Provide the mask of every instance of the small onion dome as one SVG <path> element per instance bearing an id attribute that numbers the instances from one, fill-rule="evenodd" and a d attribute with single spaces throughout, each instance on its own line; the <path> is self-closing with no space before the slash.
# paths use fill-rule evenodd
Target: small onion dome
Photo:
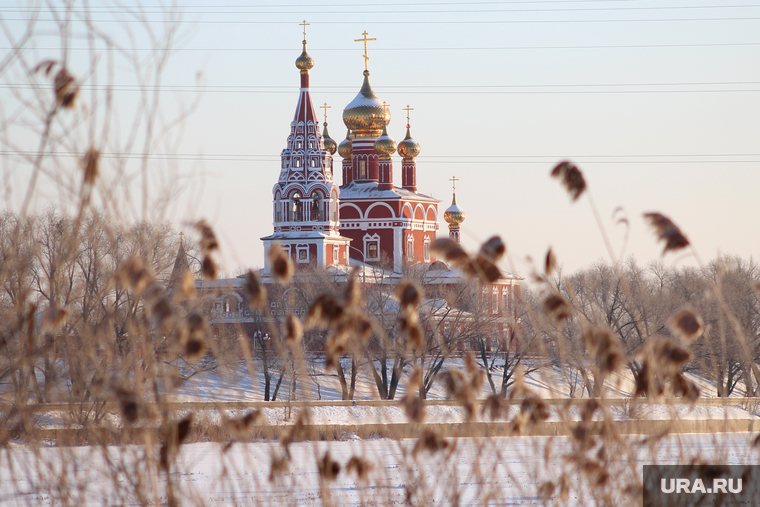
<path id="1" fill-rule="evenodd" d="M 333 139 L 329 137 L 329 134 L 327 128 L 327 121 L 324 124 L 323 135 L 322 133 L 325 149 L 332 155 L 334 155 L 337 149 L 337 143 Z"/>
<path id="2" fill-rule="evenodd" d="M 381 135 L 381 129 L 389 123 L 391 118 L 390 112 L 383 106 L 383 102 L 379 100 L 372 90 L 369 81 L 369 72 L 364 70 L 364 81 L 359 93 L 345 108 L 343 112 L 343 119 L 344 123 L 349 129 L 355 133 L 356 137 L 366 137 L 375 138 Z"/>
<path id="3" fill-rule="evenodd" d="M 407 128 L 406 137 L 398 145 L 398 153 L 405 159 L 411 159 L 416 157 L 420 152 L 420 145 L 411 137 L 410 133 L 410 129 L 407 124 Z"/>
<path id="4" fill-rule="evenodd" d="M 395 140 L 390 137 L 387 133 L 387 128 L 383 125 L 382 135 L 375 140 L 374 147 L 375 151 L 380 155 L 389 156 L 393 155 L 396 151 L 397 146 Z"/>
<path id="5" fill-rule="evenodd" d="M 295 63 L 297 68 L 302 71 L 307 71 L 314 67 L 314 61 L 308 54 L 306 50 L 306 42 L 304 39 L 303 44 L 303 51 L 301 55 L 296 59 Z"/>
<path id="6" fill-rule="evenodd" d="M 351 136 L 350 129 L 347 132 L 346 138 L 339 144 L 338 148 L 338 152 L 340 156 L 344 159 L 351 158 L 352 154 L 352 142 L 350 138 Z"/>
<path id="7" fill-rule="evenodd" d="M 456 200 L 456 196 L 454 193 L 452 201 L 452 205 L 445 210 L 444 215 L 444 219 L 447 223 L 458 226 L 460 224 L 465 220 L 465 212 L 457 205 Z"/>

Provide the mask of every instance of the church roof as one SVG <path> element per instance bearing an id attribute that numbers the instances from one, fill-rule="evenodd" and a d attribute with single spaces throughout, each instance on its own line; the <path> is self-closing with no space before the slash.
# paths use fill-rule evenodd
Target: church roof
<path id="1" fill-rule="evenodd" d="M 339 197 L 341 200 L 350 199 L 406 199 L 439 203 L 441 201 L 430 196 L 410 191 L 399 187 L 395 187 L 391 189 L 381 190 L 378 187 L 378 183 L 373 181 L 352 181 L 352 182 L 340 188 L 340 193 Z"/>
<path id="2" fill-rule="evenodd" d="M 264 240 L 281 240 L 290 239 L 288 240 L 296 239 L 300 240 L 319 239 L 349 240 L 349 238 L 327 232 L 319 231 L 300 231 L 294 232 L 289 232 L 276 233 L 259 239 Z M 303 223 L 308 225 L 308 221 Z"/>

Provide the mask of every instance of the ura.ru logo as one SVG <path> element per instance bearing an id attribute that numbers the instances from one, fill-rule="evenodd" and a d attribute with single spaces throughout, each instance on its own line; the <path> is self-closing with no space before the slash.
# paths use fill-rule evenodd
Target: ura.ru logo
<path id="1" fill-rule="evenodd" d="M 673 478 L 669 479 L 662 478 L 661 481 L 661 491 L 666 494 L 675 493 L 677 494 L 682 493 L 701 493 L 705 494 L 720 493 L 740 493 L 742 490 L 742 478 L 735 479 L 731 478 L 727 479 L 721 478 L 717 478 L 713 479 L 712 487 L 706 487 L 702 479 L 698 478 L 692 483 L 689 479 L 680 478 L 676 479 Z"/>

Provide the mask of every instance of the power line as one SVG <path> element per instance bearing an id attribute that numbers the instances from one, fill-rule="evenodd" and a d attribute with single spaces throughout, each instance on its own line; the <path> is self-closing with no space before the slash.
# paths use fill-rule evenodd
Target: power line
<path id="1" fill-rule="evenodd" d="M 570 20 L 566 19 L 552 20 L 435 20 L 413 21 L 406 20 L 396 21 L 363 20 L 359 21 L 323 21 L 318 23 L 324 25 L 340 25 L 361 23 L 370 25 L 385 24 L 413 24 L 422 25 L 445 24 L 527 24 L 550 23 L 625 23 L 648 22 L 683 22 L 706 21 L 755 21 L 760 20 L 758 17 L 727 17 L 723 18 L 666 18 L 644 19 L 592 19 Z M 257 21 L 235 20 L 194 20 L 186 23 L 193 24 L 272 24 L 292 25 L 292 21 Z M 6 18 L 5 21 L 73 23 L 83 21 L 79 19 L 43 19 L 21 18 Z M 132 19 L 122 19 L 120 20 L 87 20 L 92 23 L 142 23 L 151 22 L 150 20 Z"/>
<path id="2" fill-rule="evenodd" d="M 426 85 L 386 86 L 378 89 L 380 94 L 428 94 L 464 95 L 477 94 L 630 94 L 653 93 L 751 93 L 760 91 L 756 88 L 746 89 L 729 88 L 707 89 L 587 89 L 579 90 L 574 88 L 666 87 L 685 86 L 738 86 L 759 85 L 760 81 L 737 81 L 739 82 L 691 83 L 648 83 L 570 84 L 504 85 Z M 96 90 L 118 92 L 150 92 L 154 91 L 196 93 L 228 93 L 271 94 L 293 94 L 298 90 L 298 86 L 286 85 L 268 85 L 258 86 L 236 85 L 171 85 L 157 86 L 128 85 L 94 86 L 85 84 L 79 87 L 84 91 Z M 343 94 L 355 91 L 357 87 L 349 86 L 311 87 L 312 92 L 323 94 Z M 39 84 L 0 84 L 0 89 L 48 91 L 51 86 Z M 527 89 L 525 88 L 550 88 L 548 89 Z"/>
<path id="3" fill-rule="evenodd" d="M 551 50 L 564 49 L 626 49 L 651 48 L 710 47 L 733 46 L 759 46 L 760 42 L 749 42 L 747 43 L 707 43 L 685 44 L 653 44 L 631 45 L 598 45 L 576 46 L 515 46 L 493 47 L 421 47 L 387 48 L 379 47 L 374 50 L 380 52 L 405 51 L 484 51 L 507 50 L 542 50 L 547 49 Z M 172 48 L 171 52 L 180 51 L 275 51 L 294 52 L 298 50 L 294 47 L 286 48 L 266 48 L 259 47 L 255 48 Z M 356 51 L 356 48 L 317 48 L 311 47 L 310 52 Z M 91 51 L 90 47 L 70 47 L 67 51 Z M 40 50 L 61 51 L 60 47 L 38 47 L 34 50 Z M 130 48 L 130 51 L 154 51 L 154 48 Z M 15 50 L 16 48 L 6 48 L 0 50 Z"/>
<path id="4" fill-rule="evenodd" d="M 732 85 L 751 85 L 760 84 L 760 81 L 737 81 L 719 82 L 671 82 L 649 83 L 613 83 L 545 84 L 497 85 L 390 85 L 381 87 L 385 89 L 409 89 L 418 88 L 422 89 L 441 88 L 451 88 L 455 89 L 468 88 L 520 88 L 543 87 L 599 87 L 603 86 L 614 87 L 637 86 L 699 86 Z M 229 88 L 258 89 L 265 91 L 271 89 L 280 89 L 297 90 L 299 86 L 291 85 L 210 85 L 206 86 L 196 85 L 167 85 L 161 86 L 116 84 L 111 86 L 103 86 L 81 85 L 90 89 L 112 89 L 119 88 L 157 90 L 168 88 L 175 89 L 194 89 L 218 88 L 228 90 Z M 310 90 L 355 90 L 356 86 L 342 85 L 318 86 L 310 87 Z M 0 86 L 8 88 L 25 88 L 29 85 L 18 83 L 11 83 Z M 48 85 L 32 85 L 36 88 L 47 89 Z"/>
<path id="5" fill-rule="evenodd" d="M 558 3 L 562 4 L 583 3 L 611 3 L 634 2 L 641 3 L 643 0 L 518 0 L 514 1 L 500 0 L 501 1 L 459 2 L 416 2 L 394 3 L 362 3 L 364 7 L 420 6 L 487 5 L 531 4 L 547 4 Z M 252 9 L 262 9 L 292 7 L 299 8 L 307 6 L 313 8 L 336 7 L 347 7 L 351 5 L 341 4 L 323 4 L 308 3 L 304 4 L 251 5 L 246 7 Z M 135 5 L 131 6 L 121 5 L 111 7 L 107 6 L 93 8 L 105 12 L 138 11 L 142 9 L 161 8 L 165 6 L 157 6 Z M 218 9 L 241 8 L 240 4 L 230 4 L 226 5 L 197 5 L 184 7 L 197 9 L 208 8 Z M 29 12 L 39 12 L 40 8 L 24 7 L 7 8 L 8 11 Z"/>
<path id="6" fill-rule="evenodd" d="M 526 9 L 478 9 L 456 10 L 440 10 L 436 4 L 419 4 L 435 8 L 428 10 L 404 10 L 402 14 L 439 14 L 462 13 L 470 14 L 487 13 L 568 12 L 594 12 L 627 11 L 668 10 L 697 9 L 717 9 L 758 8 L 760 4 L 736 5 L 682 6 L 654 6 L 632 7 L 594 7 Z M 240 14 L 270 15 L 293 14 L 292 11 L 228 11 L 220 12 L 215 8 L 211 11 L 200 11 L 191 9 L 207 8 L 211 7 L 186 7 L 178 11 L 184 14 L 215 14 L 219 15 Z M 86 10 L 67 10 L 67 14 L 106 14 L 114 12 L 133 12 L 137 14 L 164 14 L 168 11 L 161 10 L 151 11 L 136 9 L 132 11 L 125 10 L 117 11 L 94 8 Z M 337 11 L 312 10 L 304 11 L 299 11 L 299 15 L 312 14 L 388 14 L 387 6 L 383 5 L 387 10 L 375 11 L 363 9 L 350 11 L 343 10 Z M 0 9 L 0 12 L 39 12 L 35 11 L 10 8 L 8 9 Z M 465 5 L 470 8 L 472 4 L 447 4 L 451 5 Z"/>
<path id="7" fill-rule="evenodd" d="M 654 164 L 759 163 L 760 159 L 746 160 L 733 160 L 726 157 L 759 157 L 760 153 L 725 154 L 670 154 L 648 155 L 637 154 L 631 155 L 470 155 L 433 155 L 416 157 L 426 163 L 433 164 L 552 164 L 561 159 L 596 159 L 594 160 L 584 160 L 582 164 Z M 280 161 L 280 157 L 273 155 L 239 154 L 210 154 L 206 155 L 178 153 L 174 154 L 152 154 L 148 157 L 155 160 L 191 161 L 248 162 L 265 162 L 270 163 Z M 102 159 L 144 159 L 146 154 L 138 153 L 101 153 Z M 37 151 L 0 151 L 0 155 L 37 156 Z M 81 154 L 66 152 L 53 152 L 46 155 L 54 157 L 81 158 Z M 619 160 L 627 158 L 641 159 L 646 158 L 661 158 L 666 160 Z M 724 159 L 716 160 L 703 160 L 715 157 L 724 157 Z M 688 157 L 688 160 L 672 160 L 677 157 Z"/>

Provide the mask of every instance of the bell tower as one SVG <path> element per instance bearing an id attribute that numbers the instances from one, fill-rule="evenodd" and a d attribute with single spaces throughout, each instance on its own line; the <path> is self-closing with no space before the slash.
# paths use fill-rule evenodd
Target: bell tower
<path id="1" fill-rule="evenodd" d="M 336 145 L 327 132 L 326 111 L 330 107 L 324 104 L 325 118 L 323 135 L 319 131 L 319 125 L 309 90 L 309 73 L 315 62 L 308 54 L 305 27 L 309 25 L 305 21 L 301 24 L 304 28 L 303 50 L 295 63 L 300 75 L 300 86 L 299 97 L 286 146 L 281 153 L 281 165 L 278 181 L 273 188 L 273 234 L 263 238 L 266 262 L 268 250 L 273 243 L 278 243 L 289 252 L 295 265 L 348 266 L 348 247 L 350 239 L 339 234 L 339 187 L 333 180 L 333 155 L 336 150 Z M 265 271 L 270 271 L 267 263 Z"/>

